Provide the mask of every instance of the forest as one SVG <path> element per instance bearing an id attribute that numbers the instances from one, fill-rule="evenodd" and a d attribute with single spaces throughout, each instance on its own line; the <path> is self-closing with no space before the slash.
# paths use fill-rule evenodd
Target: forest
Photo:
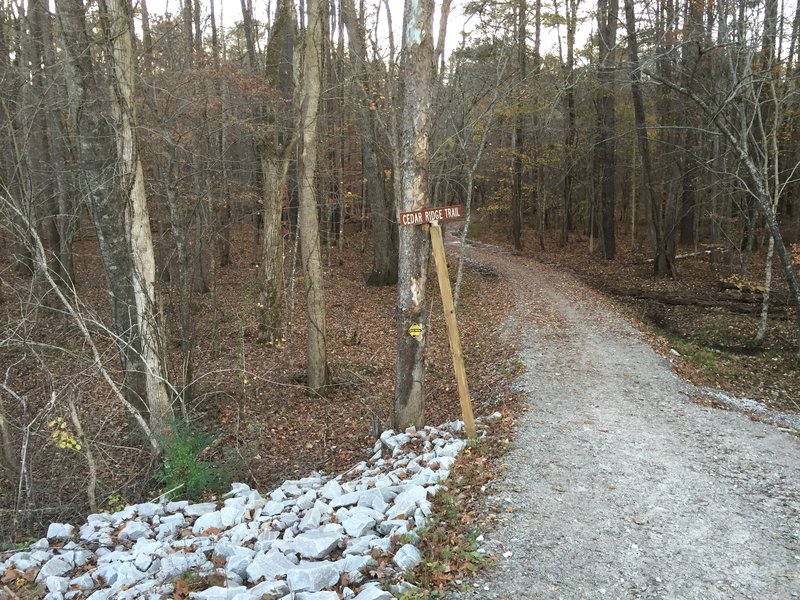
<path id="1" fill-rule="evenodd" d="M 46 523 L 172 493 L 198 499 L 235 480 L 266 486 L 314 470 L 342 469 L 366 452 L 383 429 L 461 419 L 432 261 L 428 226 L 399 226 L 400 212 L 461 204 L 465 219 L 447 227 L 451 274 L 476 414 L 485 414 L 506 401 L 515 361 L 493 333 L 511 300 L 493 274 L 459 259 L 457 248 L 477 240 L 570 268 L 648 322 L 674 352 L 697 360 L 683 368 L 718 385 L 727 377 L 741 393 L 767 390 L 779 407 L 795 411 L 800 325 L 800 134 L 800 7 L 771 0 L 597 0 L 410 1 L 366 0 L 242 0 L 233 18 L 213 0 L 181 0 L 174 13 L 151 10 L 145 0 L 0 0 L 0 540 L 22 540 Z M 708 371 L 708 362 L 724 360 L 726 375 Z"/>

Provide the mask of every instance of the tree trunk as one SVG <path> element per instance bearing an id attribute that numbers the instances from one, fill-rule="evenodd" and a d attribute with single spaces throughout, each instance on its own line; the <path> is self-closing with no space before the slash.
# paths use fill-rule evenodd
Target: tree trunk
<path id="1" fill-rule="evenodd" d="M 255 42 L 255 35 L 252 14 L 252 3 L 248 0 L 240 0 L 241 11 L 242 15 L 242 23 L 245 36 L 247 52 L 247 65 L 252 72 L 258 72 L 258 67 Z"/>
<path id="2" fill-rule="evenodd" d="M 680 240 L 682 244 L 694 244 L 696 240 L 695 216 L 696 192 L 695 180 L 697 176 L 698 168 L 696 157 L 698 138 L 695 121 L 688 100 L 684 95 L 679 118 L 684 130 L 681 183 Z M 688 41 L 681 48 L 684 85 L 691 90 L 698 78 L 700 50 L 704 43 L 703 6 L 700 0 L 686 0 L 685 16 Z"/>
<path id="3" fill-rule="evenodd" d="M 300 240 L 305 282 L 308 323 L 308 389 L 314 393 L 323 395 L 328 382 L 326 343 L 326 321 L 317 201 L 315 178 L 317 162 L 317 121 L 321 91 L 323 51 L 323 0 L 308 0 L 308 26 L 305 34 L 302 77 L 301 108 L 302 151 L 298 170 L 300 207 L 299 218 Z"/>
<path id="4" fill-rule="evenodd" d="M 800 286 L 794 266 L 785 244 L 773 206 L 769 183 L 764 172 L 754 160 L 750 151 L 752 129 L 748 131 L 747 137 L 743 137 L 742 133 L 732 128 L 727 114 L 714 108 L 695 93 L 654 73 L 647 72 L 649 76 L 672 90 L 689 96 L 693 101 L 713 123 L 716 128 L 729 143 L 739 163 L 747 172 L 750 177 L 748 184 L 748 192 L 752 195 L 774 241 L 774 250 L 778 255 L 785 274 L 789 290 L 796 307 L 795 314 L 797 322 L 797 331 L 800 336 Z M 768 150 L 761 148 L 762 153 Z"/>
<path id="5" fill-rule="evenodd" d="M 130 239 L 133 268 L 131 275 L 137 316 L 138 333 L 140 337 L 141 359 L 144 367 L 145 387 L 151 430 L 163 435 L 169 432 L 173 414 L 166 388 L 165 372 L 161 354 L 164 348 L 163 332 L 159 317 L 159 302 L 157 298 L 155 260 L 142 170 L 135 138 L 136 118 L 134 100 L 135 57 L 133 51 L 133 25 L 129 0 L 106 0 L 109 14 L 109 36 L 114 64 L 112 82 L 115 88 L 117 125 L 117 149 L 122 175 L 123 190 L 128 190 L 126 217 L 126 228 Z"/>
<path id="6" fill-rule="evenodd" d="M 512 176 L 511 205 L 512 241 L 516 250 L 522 250 L 522 214 L 523 160 L 524 151 L 523 105 L 519 98 L 525 85 L 527 60 L 526 61 L 527 49 L 526 43 L 527 29 L 527 0 L 519 0 L 517 7 L 517 40 L 518 60 L 517 107 L 514 113 L 514 130 L 512 142 Z"/>
<path id="7" fill-rule="evenodd" d="M 406 0 L 404 12 L 402 78 L 404 84 L 402 110 L 402 125 L 399 211 L 404 212 L 426 207 L 427 182 L 426 172 L 429 158 L 428 138 L 432 125 L 431 111 L 435 70 L 433 40 L 433 0 Z M 424 351 L 427 334 L 426 295 L 430 243 L 427 228 L 418 226 L 407 226 L 400 229 L 398 293 L 396 313 L 397 339 L 397 363 L 394 425 L 398 430 L 412 425 L 421 426 L 424 421 Z M 412 323 L 422 326 L 422 334 L 414 337 L 408 333 Z"/>
<path id="8" fill-rule="evenodd" d="M 568 243 L 569 235 L 572 230 L 572 170 L 576 159 L 575 155 L 576 129 L 575 90 L 576 83 L 574 71 L 574 55 L 575 37 L 577 25 L 577 11 L 580 0 L 566 0 L 567 42 L 566 76 L 565 83 L 566 87 L 564 100 L 566 113 L 565 132 L 565 150 L 563 198 L 563 213 L 560 245 L 564 246 Z"/>
<path id="9" fill-rule="evenodd" d="M 657 195 L 652 176 L 652 165 L 642 90 L 641 77 L 641 69 L 638 53 L 638 44 L 633 6 L 633 0 L 624 0 L 630 64 L 631 90 L 634 112 L 634 119 L 639 152 L 642 182 L 642 195 L 644 199 L 648 238 L 654 255 L 654 275 L 659 276 L 670 275 L 673 271 L 672 260 L 663 243 L 664 235 L 660 209 L 660 203 L 656 201 Z"/>
<path id="10" fill-rule="evenodd" d="M 72 246 L 77 220 L 77 209 L 72 198 L 73 170 L 69 158 L 71 151 L 69 138 L 65 133 L 60 110 L 57 103 L 59 93 L 63 93 L 63 86 L 58 84 L 56 71 L 61 68 L 57 63 L 56 51 L 53 38 L 49 11 L 42 11 L 41 17 L 44 21 L 41 25 L 44 64 L 49 75 L 45 92 L 48 135 L 48 154 L 51 171 L 55 176 L 55 212 L 54 223 L 57 230 L 56 236 L 58 247 L 50 248 L 53 253 L 53 265 L 54 279 L 68 288 L 74 284 L 74 270 Z"/>
<path id="11" fill-rule="evenodd" d="M 618 13 L 618 0 L 599 0 L 598 5 L 599 60 L 598 67 L 599 89 L 597 103 L 598 129 L 598 139 L 597 152 L 600 171 L 600 189 L 601 227 L 603 246 L 603 255 L 605 259 L 613 259 L 615 255 L 615 218 L 616 164 L 614 133 L 615 121 L 615 105 L 614 78 L 616 47 L 616 37 Z"/>
<path id="12" fill-rule="evenodd" d="M 261 339 L 269 344 L 281 344 L 283 339 L 284 259 L 284 247 L 282 225 L 282 208 L 286 197 L 287 177 L 295 146 L 296 130 L 295 114 L 292 108 L 294 92 L 293 71 L 295 28 L 294 6 L 292 0 L 281 0 L 277 5 L 275 18 L 267 50 L 266 76 L 272 87 L 280 91 L 281 101 L 277 107 L 267 106 L 267 128 L 260 145 L 261 164 L 263 179 L 263 255 L 264 275 L 262 293 L 262 310 L 260 319 Z"/>
<path id="13" fill-rule="evenodd" d="M 392 195 L 386 191 L 384 171 L 380 156 L 379 128 L 376 122 L 375 110 L 371 110 L 371 98 L 366 70 L 367 58 L 363 27 L 356 18 L 353 0 L 341 0 L 342 19 L 348 31 L 348 40 L 354 78 L 359 87 L 356 91 L 359 100 L 356 104 L 356 117 L 361 139 L 363 168 L 366 181 L 366 193 L 370 208 L 373 242 L 373 260 L 372 269 L 366 281 L 370 285 L 394 285 L 397 281 L 398 243 L 397 223 L 394 213 L 394 204 Z"/>
<path id="14" fill-rule="evenodd" d="M 65 64 L 69 95 L 77 134 L 79 173 L 82 190 L 90 200 L 105 269 L 119 349 L 124 373 L 124 388 L 127 400 L 148 418 L 155 433 L 165 433 L 172 415 L 160 353 L 163 349 L 155 291 L 155 268 L 141 167 L 136 152 L 134 129 L 132 27 L 130 6 L 118 0 L 110 0 L 107 8 L 109 53 L 113 65 L 112 80 L 116 99 L 112 115 L 102 112 L 108 101 L 106 91 L 92 64 L 92 52 L 85 26 L 85 17 L 80 0 L 55 0 L 67 59 Z"/>

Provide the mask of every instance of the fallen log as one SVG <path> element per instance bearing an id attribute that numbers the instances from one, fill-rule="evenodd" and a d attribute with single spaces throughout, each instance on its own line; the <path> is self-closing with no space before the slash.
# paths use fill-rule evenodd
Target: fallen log
<path id="1" fill-rule="evenodd" d="M 725 252 L 727 248 L 721 247 L 716 247 L 695 252 L 680 254 L 675 256 L 673 260 L 677 260 L 695 257 L 705 255 L 710 255 L 714 252 Z M 655 259 L 653 258 L 642 261 L 634 263 L 635 264 L 652 264 Z"/>

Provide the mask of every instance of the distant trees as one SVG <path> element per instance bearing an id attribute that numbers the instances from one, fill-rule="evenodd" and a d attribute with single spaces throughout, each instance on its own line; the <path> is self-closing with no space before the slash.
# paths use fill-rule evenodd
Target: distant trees
<path id="1" fill-rule="evenodd" d="M 33 335 L 15 322 L 28 323 L 57 308 L 85 326 L 76 328 L 88 346 L 70 351 L 101 369 L 119 404 L 131 406 L 152 444 L 177 410 L 190 417 L 204 374 L 195 361 L 198 318 L 210 320 L 215 356 L 246 337 L 250 305 L 258 316 L 257 340 L 279 353 L 290 334 L 295 287 L 283 263 L 302 266 L 301 303 L 308 312 L 307 388 L 321 394 L 329 382 L 326 332 L 324 247 L 346 231 L 362 229 L 373 260 L 363 277 L 372 285 L 397 285 L 395 403 L 397 427 L 423 422 L 429 240 L 423 227 L 397 229 L 397 213 L 436 203 L 463 203 L 487 221 L 498 220 L 512 245 L 520 249 L 528 227 L 536 227 L 540 246 L 585 238 L 609 260 L 629 250 L 644 249 L 655 276 L 679 276 L 678 246 L 712 250 L 712 268 L 748 276 L 759 243 L 776 255 L 793 298 L 800 307 L 800 292 L 787 244 L 800 240 L 798 77 L 800 20 L 773 0 L 703 3 L 693 0 L 559 2 L 465 2 L 476 30 L 448 55 L 444 43 L 451 3 L 420 0 L 404 4 L 401 52 L 395 48 L 390 1 L 275 1 L 268 14 L 245 0 L 237 23 L 222 23 L 211 4 L 184 0 L 174 16 L 133 11 L 127 0 L 93 4 L 72 0 L 10 2 L 0 1 L 0 181 L 3 235 L 11 240 L 16 293 L 28 297 L 4 331 L 17 352 Z M 97 253 L 105 275 L 109 310 L 88 314 L 73 250 L 77 231 Z M 239 316 L 217 302 L 217 279 L 232 275 L 249 279 Z M 0 466 L 12 473 L 15 449 L 6 395 L 0 409 Z M 246 255 L 231 253 L 232 235 L 254 240 Z M 766 295 L 756 343 L 765 336 L 770 294 Z M 225 338 L 225 322 L 237 321 L 240 340 Z M 438 6 L 444 16 L 434 45 L 433 15 Z M 422 326 L 422 336 L 408 335 L 411 324 Z M 242 263 L 252 266 L 257 276 L 240 273 Z M 763 283 L 772 286 L 769 258 Z"/>
<path id="2" fill-rule="evenodd" d="M 373 268 L 366 281 L 372 285 L 394 285 L 397 281 L 398 257 L 398 231 L 394 208 L 395 204 L 392 185 L 387 185 L 385 173 L 385 159 L 381 150 L 381 138 L 393 136 L 394 132 L 385 130 L 378 117 L 379 104 L 383 104 L 380 93 L 370 75 L 364 25 L 357 17 L 353 0 L 341 0 L 341 16 L 348 33 L 349 60 L 353 75 L 352 79 L 355 99 L 355 116 L 361 138 L 361 154 L 366 196 L 370 207 L 373 248 Z"/>

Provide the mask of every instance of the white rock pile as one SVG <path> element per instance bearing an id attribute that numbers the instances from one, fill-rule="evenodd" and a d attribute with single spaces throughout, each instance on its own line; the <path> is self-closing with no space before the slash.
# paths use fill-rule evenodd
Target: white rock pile
<path id="1" fill-rule="evenodd" d="M 191 599 L 214 600 L 294 599 L 299 600 L 385 600 L 414 587 L 403 579 L 403 573 L 420 562 L 415 530 L 423 526 L 431 512 L 431 501 L 465 443 L 451 434 L 462 425 L 458 421 L 440 428 L 409 429 L 401 433 L 386 430 L 376 443 L 372 458 L 333 478 L 318 474 L 286 482 L 265 496 L 243 484 L 235 484 L 220 502 L 165 501 L 133 505 L 113 514 L 92 514 L 81 528 L 55 522 L 49 526 L 46 537 L 0 563 L 0 576 L 17 573 L 42 584 L 50 600 L 158 599 L 173 593 L 176 581 L 190 573 L 205 579 L 212 587 L 190 594 Z"/>

